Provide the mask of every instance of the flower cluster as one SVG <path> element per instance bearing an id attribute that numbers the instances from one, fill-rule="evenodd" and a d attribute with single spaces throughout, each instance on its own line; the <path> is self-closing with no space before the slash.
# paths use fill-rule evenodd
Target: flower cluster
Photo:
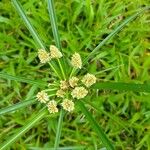
<path id="1" fill-rule="evenodd" d="M 46 63 L 50 61 L 52 59 L 57 58 L 61 58 L 62 57 L 62 53 L 60 52 L 56 46 L 52 45 L 50 45 L 50 52 L 47 52 L 47 51 L 43 49 L 39 49 L 38 52 L 38 56 L 40 60 L 41 63 Z"/>
<path id="2" fill-rule="evenodd" d="M 96 77 L 92 74 L 88 73 L 82 77 L 78 77 L 74 76 L 67 78 L 69 79 L 61 80 L 59 82 L 59 86 L 57 86 L 54 97 L 52 100 L 50 100 L 48 99 L 52 96 L 45 91 L 51 91 L 52 89 L 43 90 L 43 91 L 37 93 L 37 100 L 41 102 L 46 104 L 50 113 L 56 113 L 60 110 L 58 108 L 61 106 L 63 109 L 69 112 L 73 111 L 74 109 L 74 102 L 77 98 L 77 100 L 82 99 L 87 95 L 89 91 L 89 87 L 96 83 Z M 41 63 L 45 63 L 55 58 L 59 59 L 60 58 L 63 56 L 62 54 L 56 46 L 52 45 L 50 47 L 50 51 L 49 53 L 44 50 L 40 49 L 38 53 L 38 57 L 39 57 Z M 75 53 L 71 58 L 71 65 L 76 69 L 81 69 L 82 67 L 82 60 L 79 54 L 77 53 Z M 50 88 L 50 83 L 48 87 Z"/>

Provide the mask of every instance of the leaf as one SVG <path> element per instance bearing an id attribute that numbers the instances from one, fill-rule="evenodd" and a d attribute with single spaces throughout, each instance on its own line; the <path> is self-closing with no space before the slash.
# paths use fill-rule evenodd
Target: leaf
<path id="1" fill-rule="evenodd" d="M 37 32 L 36 32 L 34 27 L 32 25 L 30 21 L 27 17 L 21 5 L 18 0 L 12 0 L 12 2 L 15 8 L 20 16 L 24 22 L 26 26 L 30 32 L 35 41 L 39 47 L 45 49 L 45 47 Z"/>
<path id="2" fill-rule="evenodd" d="M 60 137 L 62 128 L 63 118 L 64 114 L 64 110 L 62 109 L 61 109 L 59 118 L 57 130 L 56 135 L 54 147 L 54 150 L 57 150 L 59 145 Z"/>
<path id="3" fill-rule="evenodd" d="M 44 107 L 39 113 L 35 113 L 34 116 L 30 118 L 30 120 L 25 124 L 27 125 L 25 125 L 18 130 L 17 131 L 14 135 L 11 136 L 8 140 L 1 144 L 3 145 L 0 146 L 0 150 L 6 150 L 12 143 L 16 142 L 18 138 L 19 138 L 23 135 L 30 129 L 46 115 L 47 111 L 46 107 Z"/>
<path id="4" fill-rule="evenodd" d="M 68 147 L 59 147 L 57 150 L 84 150 L 86 148 L 82 146 L 70 146 Z M 29 147 L 30 150 L 43 150 L 43 148 L 37 147 Z M 44 150 L 55 150 L 54 148 L 44 148 Z"/>
<path id="5" fill-rule="evenodd" d="M 97 89 L 103 89 L 112 90 L 125 91 L 129 91 L 142 92 L 146 92 L 150 93 L 150 84 L 139 84 L 131 83 L 115 82 L 101 82 L 94 84 L 92 87 L 92 88 Z"/>
<path id="6" fill-rule="evenodd" d="M 60 36 L 59 36 L 57 23 L 56 16 L 54 8 L 54 4 L 53 0 L 48 0 L 48 10 L 51 24 L 52 28 L 52 30 L 54 38 L 56 45 L 60 50 L 61 48 Z"/>
<path id="7" fill-rule="evenodd" d="M 116 115 L 109 112 L 107 112 L 104 110 L 100 108 L 95 104 L 94 104 L 90 101 L 84 101 L 84 103 L 89 105 L 99 113 L 101 114 L 102 113 L 111 119 L 116 123 L 118 124 L 123 128 L 130 133 L 130 131 L 127 127 L 128 122 L 123 121 L 117 116 Z"/>
<path id="8" fill-rule="evenodd" d="M 112 144 L 110 142 L 105 134 L 102 129 L 97 123 L 90 113 L 89 113 L 87 109 L 84 105 L 83 102 L 79 101 L 77 101 L 77 105 L 78 105 L 80 109 L 84 114 L 86 116 L 92 127 L 98 135 L 102 142 L 105 146 L 107 149 L 108 150 L 114 150 L 114 148 Z"/>
<path id="9" fill-rule="evenodd" d="M 61 43 L 59 34 L 58 29 L 56 16 L 54 7 L 54 3 L 53 0 L 48 0 L 48 8 L 49 16 L 52 28 L 53 35 L 55 40 L 56 45 L 61 51 Z M 65 69 L 64 71 L 65 66 L 64 68 L 64 63 L 63 58 L 61 59 L 57 59 L 59 66 L 63 76 L 64 80 L 66 80 Z"/>
<path id="10" fill-rule="evenodd" d="M 53 33 L 56 44 L 59 49 L 61 49 L 61 44 L 59 35 L 58 30 L 57 24 L 55 11 L 54 6 L 53 0 L 48 0 L 48 10 L 51 23 Z M 57 150 L 57 149 L 59 145 L 60 137 L 61 133 L 62 125 L 63 120 L 64 112 L 65 111 L 61 110 L 58 123 L 57 131 L 55 140 L 54 149 Z M 62 68 L 62 64 L 63 62 L 58 60 L 59 65 L 64 78 L 65 79 L 66 79 L 65 75 L 64 70 L 63 71 L 64 65 Z"/>
<path id="11" fill-rule="evenodd" d="M 35 99 L 32 99 L 28 100 L 22 101 L 18 103 L 4 108 L 0 109 L 0 115 L 6 114 L 6 113 L 14 111 L 27 106 L 30 105 L 35 102 Z"/>
<path id="12" fill-rule="evenodd" d="M 150 7 L 147 7 L 139 11 L 133 15 L 128 18 L 120 25 L 111 33 L 95 48 L 88 56 L 84 59 L 83 64 L 86 64 L 91 57 L 95 57 L 94 56 L 101 47 L 105 44 L 106 44 L 106 42 L 120 31 L 130 22 L 135 19 L 135 18 L 141 14 L 145 11 L 149 9 Z"/>
<path id="13" fill-rule="evenodd" d="M 44 82 L 36 80 L 27 79 L 23 77 L 15 76 L 14 76 L 1 72 L 0 75 L 0 77 L 10 80 L 13 80 L 26 83 L 35 84 L 42 86 L 46 86 L 47 84 Z"/>
<path id="14" fill-rule="evenodd" d="M 12 2 L 18 13 L 24 22 L 26 26 L 30 32 L 36 43 L 37 43 L 38 47 L 43 48 L 44 50 L 46 49 L 43 43 L 43 42 L 36 31 L 35 30 L 34 28 L 27 17 L 21 5 L 18 1 L 19 0 L 12 0 Z M 58 74 L 59 74 L 58 71 L 58 67 L 54 64 L 56 63 L 51 61 L 50 63 L 53 70 L 55 72 Z"/>

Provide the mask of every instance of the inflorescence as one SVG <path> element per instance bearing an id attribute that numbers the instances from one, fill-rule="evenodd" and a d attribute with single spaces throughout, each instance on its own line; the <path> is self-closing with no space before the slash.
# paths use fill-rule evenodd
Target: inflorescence
<path id="1" fill-rule="evenodd" d="M 47 105 L 49 112 L 53 114 L 58 112 L 60 107 L 69 112 L 73 111 L 74 109 L 74 102 L 77 98 L 77 100 L 84 98 L 88 94 L 90 86 L 92 86 L 95 82 L 96 84 L 96 79 L 95 75 L 88 73 L 82 77 L 83 78 L 74 76 L 68 78 L 70 79 L 61 80 L 59 81 L 59 85 L 58 87 L 54 89 L 55 94 L 51 95 L 48 94 L 48 91 L 53 91 L 53 89 L 48 89 L 38 92 L 36 96 L 38 101 Z M 64 56 L 62 54 L 56 46 L 52 45 L 50 47 L 50 52 L 48 52 L 42 49 L 39 49 L 38 53 L 38 57 L 39 57 L 41 63 L 46 63 L 50 61 L 52 60 L 50 59 L 58 59 Z M 75 53 L 71 58 L 71 64 L 74 69 L 81 69 L 82 67 L 82 60 L 79 54 L 77 53 Z M 50 96 L 51 98 L 53 95 L 53 99 L 50 100 Z M 51 84 L 49 84 L 48 87 L 51 87 Z"/>

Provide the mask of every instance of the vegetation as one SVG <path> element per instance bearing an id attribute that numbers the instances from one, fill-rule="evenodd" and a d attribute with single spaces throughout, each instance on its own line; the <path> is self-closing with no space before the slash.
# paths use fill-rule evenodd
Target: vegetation
<path id="1" fill-rule="evenodd" d="M 150 126 L 150 93 L 150 49 L 149 34 L 150 30 L 149 26 L 150 18 L 149 8 L 150 4 L 147 0 L 123 1 L 102 0 L 92 1 L 88 0 L 84 1 L 73 0 L 69 1 L 56 1 L 48 0 L 38 2 L 34 0 L 26 1 L 12 0 L 11 2 L 7 0 L 0 2 L 0 64 L 0 95 L 1 99 L 0 104 L 0 149 L 29 149 L 33 150 L 48 149 L 81 150 L 106 149 L 111 150 L 115 149 L 132 150 L 141 150 L 150 149 Z M 82 76 L 88 72 L 97 76 L 97 83 L 91 87 L 91 93 L 83 99 L 75 101 L 75 109 L 72 113 L 62 110 L 55 114 L 50 114 L 44 105 L 39 103 L 36 99 L 36 94 L 46 86 L 52 80 L 58 81 L 57 76 L 48 63 L 44 65 L 39 63 L 38 52 L 39 47 L 48 50 L 50 45 L 55 45 L 60 49 L 64 56 L 66 62 L 68 62 L 71 56 L 76 52 L 80 54 L 82 58 L 84 67 L 80 70 L 72 70 L 74 75 Z M 55 62 L 53 62 L 54 67 L 60 76 L 63 77 L 62 69 L 66 76 L 70 75 L 70 68 L 65 66 L 61 59 L 62 68 Z"/>

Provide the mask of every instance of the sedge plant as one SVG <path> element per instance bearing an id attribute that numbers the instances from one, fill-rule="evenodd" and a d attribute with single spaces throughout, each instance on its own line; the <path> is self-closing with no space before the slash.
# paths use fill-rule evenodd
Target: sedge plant
<path id="1" fill-rule="evenodd" d="M 38 48 L 37 54 L 39 62 L 42 65 L 48 64 L 51 70 L 50 76 L 51 80 L 47 82 L 28 79 L 24 77 L 20 77 L 14 76 L 1 72 L 0 75 L 3 78 L 20 82 L 23 82 L 39 86 L 41 90 L 38 91 L 32 99 L 17 103 L 17 104 L 4 108 L 0 110 L 0 115 L 8 114 L 6 113 L 10 112 L 15 111 L 21 108 L 26 107 L 32 104 L 40 104 L 41 108 L 36 114 L 27 121 L 25 126 L 22 127 L 13 135 L 6 141 L 0 145 L 0 149 L 4 150 L 11 146 L 15 142 L 29 130 L 37 123 L 47 115 L 52 116 L 56 114 L 59 114 L 57 125 L 56 136 L 53 149 L 55 150 L 59 149 L 59 146 L 61 138 L 61 133 L 63 126 L 64 116 L 69 113 L 76 111 L 76 106 L 83 113 L 89 122 L 93 130 L 98 136 L 100 141 L 106 149 L 111 150 L 115 150 L 115 143 L 113 143 L 111 139 L 109 139 L 104 131 L 101 127 L 96 121 L 89 110 L 88 111 L 87 105 L 93 106 L 92 102 L 89 100 L 91 94 L 97 94 L 97 90 L 111 90 L 128 91 L 145 92 L 150 93 L 150 85 L 148 84 L 125 83 L 121 82 L 101 82 L 99 78 L 96 77 L 96 74 L 93 74 L 84 69 L 84 66 L 97 55 L 99 50 L 107 41 L 118 33 L 124 27 L 142 13 L 150 8 L 144 8 L 140 10 L 135 14 L 128 18 L 121 24 L 100 43 L 87 57 L 82 57 L 77 51 L 69 56 L 63 52 L 63 48 L 61 44 L 55 11 L 54 6 L 53 0 L 47 0 L 48 11 L 52 29 L 55 44 L 51 44 L 48 49 L 42 40 L 27 17 L 21 5 L 18 0 L 12 0 L 13 5 L 20 16 L 33 37 Z"/>

